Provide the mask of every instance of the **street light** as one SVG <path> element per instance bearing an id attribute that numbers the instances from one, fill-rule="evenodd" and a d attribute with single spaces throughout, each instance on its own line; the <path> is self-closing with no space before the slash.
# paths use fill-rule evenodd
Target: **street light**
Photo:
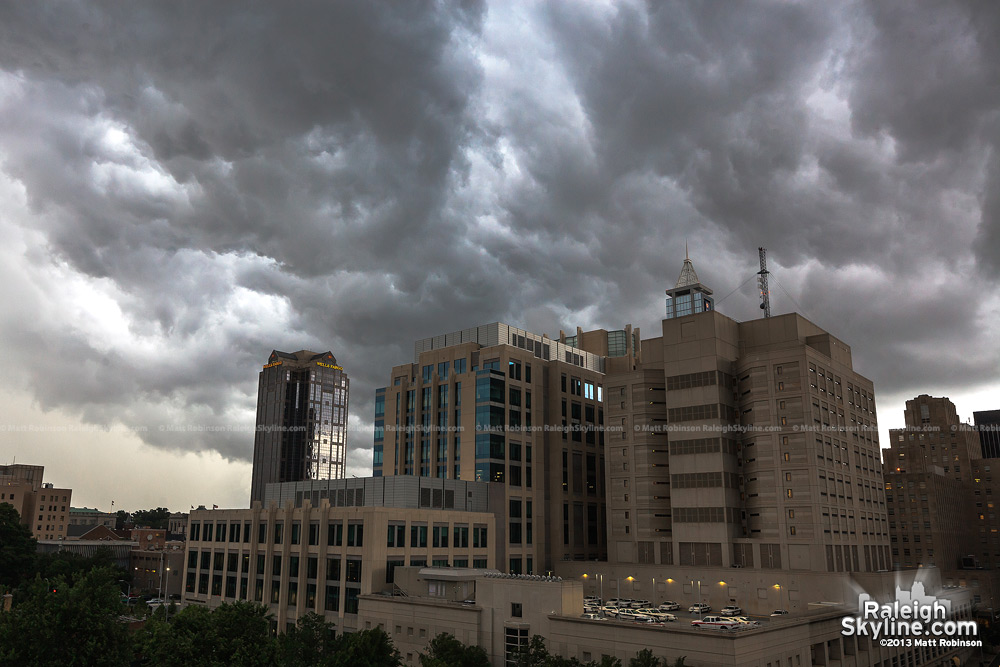
<path id="1" fill-rule="evenodd" d="M 775 586 L 774 587 L 778 589 L 779 595 L 779 610 L 783 610 L 784 608 L 781 588 L 780 584 L 775 584 Z"/>
<path id="2" fill-rule="evenodd" d="M 168 601 L 162 601 L 161 604 L 163 604 L 164 610 L 164 618 L 165 622 L 168 618 L 169 612 L 169 603 L 168 605 L 169 597 L 169 580 L 170 568 L 166 567 L 167 582 L 166 589 Z"/>
<path id="3" fill-rule="evenodd" d="M 632 576 L 628 576 L 626 579 L 630 584 L 631 591 L 631 595 L 634 597 L 635 594 L 634 585 L 635 578 Z"/>

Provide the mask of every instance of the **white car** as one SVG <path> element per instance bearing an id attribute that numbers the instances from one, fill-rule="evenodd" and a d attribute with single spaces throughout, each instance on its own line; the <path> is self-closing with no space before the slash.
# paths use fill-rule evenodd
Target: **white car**
<path id="1" fill-rule="evenodd" d="M 644 614 L 640 614 L 635 610 L 628 608 L 619 608 L 619 609 L 616 615 L 620 620 L 628 620 L 651 619 L 651 617 Z"/>
<path id="2" fill-rule="evenodd" d="M 783 610 L 775 610 L 769 615 L 773 617 L 778 617 L 782 616 L 789 615 L 789 611 L 785 610 L 781 609 Z"/>
<path id="3" fill-rule="evenodd" d="M 699 614 L 711 611 L 710 605 L 703 603 L 697 603 L 692 605 L 687 609 L 691 613 L 695 613 Z"/>
<path id="4" fill-rule="evenodd" d="M 735 605 L 729 605 L 720 609 L 720 614 L 727 616 L 741 615 L 743 611 L 739 606 Z"/>
<path id="5" fill-rule="evenodd" d="M 697 619 L 691 622 L 691 625 L 699 628 L 703 627 L 726 630 L 734 630 L 739 628 L 740 624 L 734 620 L 717 616 L 706 616 L 699 620 Z"/>
<path id="6" fill-rule="evenodd" d="M 681 608 L 680 604 L 676 602 L 668 600 L 658 605 L 658 609 L 662 611 L 671 611 L 680 610 Z"/>
<path id="7" fill-rule="evenodd" d="M 733 616 L 729 619 L 739 623 L 744 626 L 753 627 L 759 627 L 760 623 L 745 616 Z"/>
<path id="8" fill-rule="evenodd" d="M 158 598 L 153 598 L 155 599 L 150 599 L 146 601 L 146 605 L 152 606 L 166 604 L 167 602 L 166 600 Z"/>
<path id="9" fill-rule="evenodd" d="M 582 618 L 590 620 L 605 620 L 604 617 L 599 614 L 595 613 L 585 613 L 581 615 L 581 619 Z"/>
<path id="10" fill-rule="evenodd" d="M 630 606 L 634 609 L 638 609 L 648 607 L 651 603 L 647 600 L 630 600 Z"/>

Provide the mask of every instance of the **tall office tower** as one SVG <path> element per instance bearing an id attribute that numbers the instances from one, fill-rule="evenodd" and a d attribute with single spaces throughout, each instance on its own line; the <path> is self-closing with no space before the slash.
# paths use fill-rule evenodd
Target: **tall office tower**
<path id="1" fill-rule="evenodd" d="M 504 484 L 508 526 L 501 568 L 517 573 L 542 573 L 561 560 L 593 560 L 605 557 L 604 433 L 598 428 L 603 422 L 603 381 L 607 358 L 584 349 L 500 323 L 495 323 L 416 341 L 413 362 L 393 367 L 390 385 L 376 391 L 374 474 L 432 476 Z M 588 335 L 587 343 L 606 346 L 612 333 Z M 615 363 L 628 364 L 625 356 Z"/>
<path id="2" fill-rule="evenodd" d="M 1000 410 L 974 412 L 974 421 L 980 435 L 982 458 L 1000 458 Z"/>
<path id="3" fill-rule="evenodd" d="M 888 567 L 889 541 L 872 382 L 853 371 L 850 347 L 796 313 L 739 323 L 713 310 L 711 290 L 701 284 L 688 258 L 676 285 L 671 291 L 661 337 L 641 341 L 642 358 L 633 371 L 609 373 L 605 378 L 607 422 L 609 430 L 606 450 L 609 494 L 609 556 L 614 563 L 735 566 L 822 571 L 876 571 Z"/>
<path id="4" fill-rule="evenodd" d="M 894 568 L 933 565 L 939 567 L 945 584 L 953 584 L 962 565 L 962 558 L 980 552 L 976 513 L 985 517 L 982 497 L 976 509 L 973 490 L 974 463 L 980 459 L 979 442 L 975 430 L 960 421 L 953 403 L 948 399 L 922 395 L 906 402 L 904 429 L 890 429 L 890 446 L 885 452 L 885 488 Z"/>
<path id="5" fill-rule="evenodd" d="M 345 477 L 349 386 L 348 377 L 331 352 L 318 353 L 302 350 L 291 354 L 274 350 L 259 374 L 258 398 L 251 495 L 250 501 L 263 501 L 265 484 L 277 482 L 291 482 L 319 479 L 339 479 Z"/>

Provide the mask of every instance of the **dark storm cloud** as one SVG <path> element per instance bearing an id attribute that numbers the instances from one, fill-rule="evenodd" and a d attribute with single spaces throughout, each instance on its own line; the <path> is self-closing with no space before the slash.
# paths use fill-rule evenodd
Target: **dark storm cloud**
<path id="1" fill-rule="evenodd" d="M 28 242 L 23 266 L 44 294 L 30 307 L 4 316 L 4 342 L 22 357 L 43 345 L 55 359 L 75 359 L 72 371 L 43 361 L 21 368 L 41 407 L 78 409 L 92 422 L 228 424 L 253 421 L 256 369 L 272 348 L 332 350 L 352 374 L 352 418 L 370 424 L 371 396 L 393 365 L 411 360 L 413 339 L 500 319 L 555 335 L 561 327 L 634 325 L 655 336 L 665 287 L 675 281 L 687 240 L 699 274 L 721 299 L 755 271 L 757 245 L 768 246 L 777 280 L 776 311 L 800 310 L 853 346 L 857 367 L 888 391 L 934 392 L 991 380 L 998 358 L 984 345 L 995 322 L 982 304 L 955 301 L 951 284 L 1000 275 L 1000 187 L 997 11 L 985 4 L 795 3 L 493 3 L 218 3 L 108 5 L 83 2 L 64 6 L 12 2 L 0 9 L 0 170 L 22 188 L 27 214 L 14 201 L 0 202 L 6 219 L 17 218 Z M 179 435 L 154 429 L 143 437 L 157 446 L 179 449 L 215 448 L 231 459 L 249 458 L 249 435 Z M 42 305 L 46 301 L 99 303 L 106 331 L 92 320 L 64 322 Z M 741 319 L 758 316 L 752 282 L 721 304 L 722 311 Z M 972 343 L 954 360 L 933 351 L 955 337 Z M 368 436 L 351 435 L 355 466 L 363 466 Z"/>

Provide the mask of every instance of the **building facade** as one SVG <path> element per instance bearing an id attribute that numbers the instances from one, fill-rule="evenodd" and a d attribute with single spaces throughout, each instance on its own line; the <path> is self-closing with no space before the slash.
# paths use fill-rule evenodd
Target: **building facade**
<path id="1" fill-rule="evenodd" d="M 633 353 L 631 327 L 620 336 L 615 332 L 582 332 L 566 343 L 500 323 L 495 323 L 416 341 L 413 362 L 393 367 L 389 385 L 376 391 L 373 471 L 375 476 L 410 475 L 491 482 L 505 490 L 507 528 L 500 568 L 515 573 L 550 572 L 558 561 L 605 559 L 604 418 L 604 374 L 608 358 L 577 346 L 585 337 L 589 344 L 620 352 L 614 363 L 625 364 Z"/>
<path id="2" fill-rule="evenodd" d="M 43 482 L 44 466 L 13 464 L 0 467 L 0 503 L 9 503 L 18 511 L 22 523 L 30 528 L 35 538 L 41 540 L 62 540 L 66 538 L 69 525 L 72 489 L 57 488 L 51 483 Z"/>
<path id="3" fill-rule="evenodd" d="M 1000 410 L 991 410 L 974 412 L 974 422 L 979 433 L 981 445 L 981 458 L 1000 458 Z"/>
<path id="4" fill-rule="evenodd" d="M 873 384 L 853 370 L 850 347 L 796 313 L 738 323 L 714 310 L 710 290 L 699 282 L 690 260 L 686 260 L 679 279 L 671 291 L 661 337 L 641 341 L 642 360 L 633 371 L 608 374 L 605 379 L 608 430 L 607 463 L 609 498 L 609 556 L 613 562 L 871 573 L 889 567 L 889 541 Z"/>
<path id="5" fill-rule="evenodd" d="M 415 486 L 387 479 L 374 481 L 384 492 L 380 505 L 332 506 L 330 497 L 320 499 L 318 506 L 313 506 L 311 495 L 279 507 L 276 503 L 240 510 L 197 510 L 190 512 L 183 577 L 185 602 L 211 606 L 241 600 L 263 603 L 273 613 L 277 628 L 283 631 L 308 612 L 316 612 L 346 631 L 357 629 L 358 599 L 363 595 L 395 590 L 394 575 L 395 567 L 432 565 L 455 568 L 493 568 L 496 561 L 497 520 L 493 512 L 462 509 L 480 506 L 488 491 L 483 484 L 460 487 L 473 498 L 472 504 L 455 503 L 455 509 L 421 507 L 424 486 Z M 428 479 L 442 491 L 459 489 Z M 433 492 L 428 503 L 435 504 Z"/>
<path id="6" fill-rule="evenodd" d="M 251 492 L 251 501 L 262 500 L 266 484 L 315 479 L 339 479 L 345 476 L 349 387 L 349 378 L 331 352 L 317 353 L 303 350 L 292 354 L 273 350 L 259 374 L 258 397 Z"/>
<path id="7" fill-rule="evenodd" d="M 586 587 L 577 579 L 505 575 L 494 572 L 453 570 L 429 567 L 401 569 L 397 575 L 408 592 L 407 596 L 361 595 L 359 629 L 381 628 L 391 636 L 406 665 L 417 665 L 430 640 L 445 631 L 464 643 L 483 647 L 495 667 L 514 666 L 519 651 L 535 634 L 544 637 L 549 652 L 588 663 L 610 655 L 626 664 L 645 648 L 671 665 L 681 656 L 689 667 L 775 667 L 819 665 L 846 667 L 920 667 L 945 664 L 965 664 L 977 649 L 965 647 L 895 645 L 865 636 L 844 636 L 841 618 L 856 609 L 857 597 L 848 604 L 806 603 L 802 612 L 783 618 L 766 618 L 757 626 L 732 633 L 694 628 L 684 616 L 663 625 L 645 625 L 627 621 L 581 618 Z M 912 571 L 906 575 L 859 575 L 865 586 L 855 584 L 850 593 L 864 590 L 880 601 L 894 600 L 897 586 L 910 591 L 916 580 Z M 950 603 L 954 620 L 971 621 L 972 613 L 968 590 L 942 588 L 935 572 L 928 570 L 920 580 L 929 592 Z M 825 575 L 838 587 L 845 575 Z M 827 594 L 817 589 L 805 594 Z"/>

